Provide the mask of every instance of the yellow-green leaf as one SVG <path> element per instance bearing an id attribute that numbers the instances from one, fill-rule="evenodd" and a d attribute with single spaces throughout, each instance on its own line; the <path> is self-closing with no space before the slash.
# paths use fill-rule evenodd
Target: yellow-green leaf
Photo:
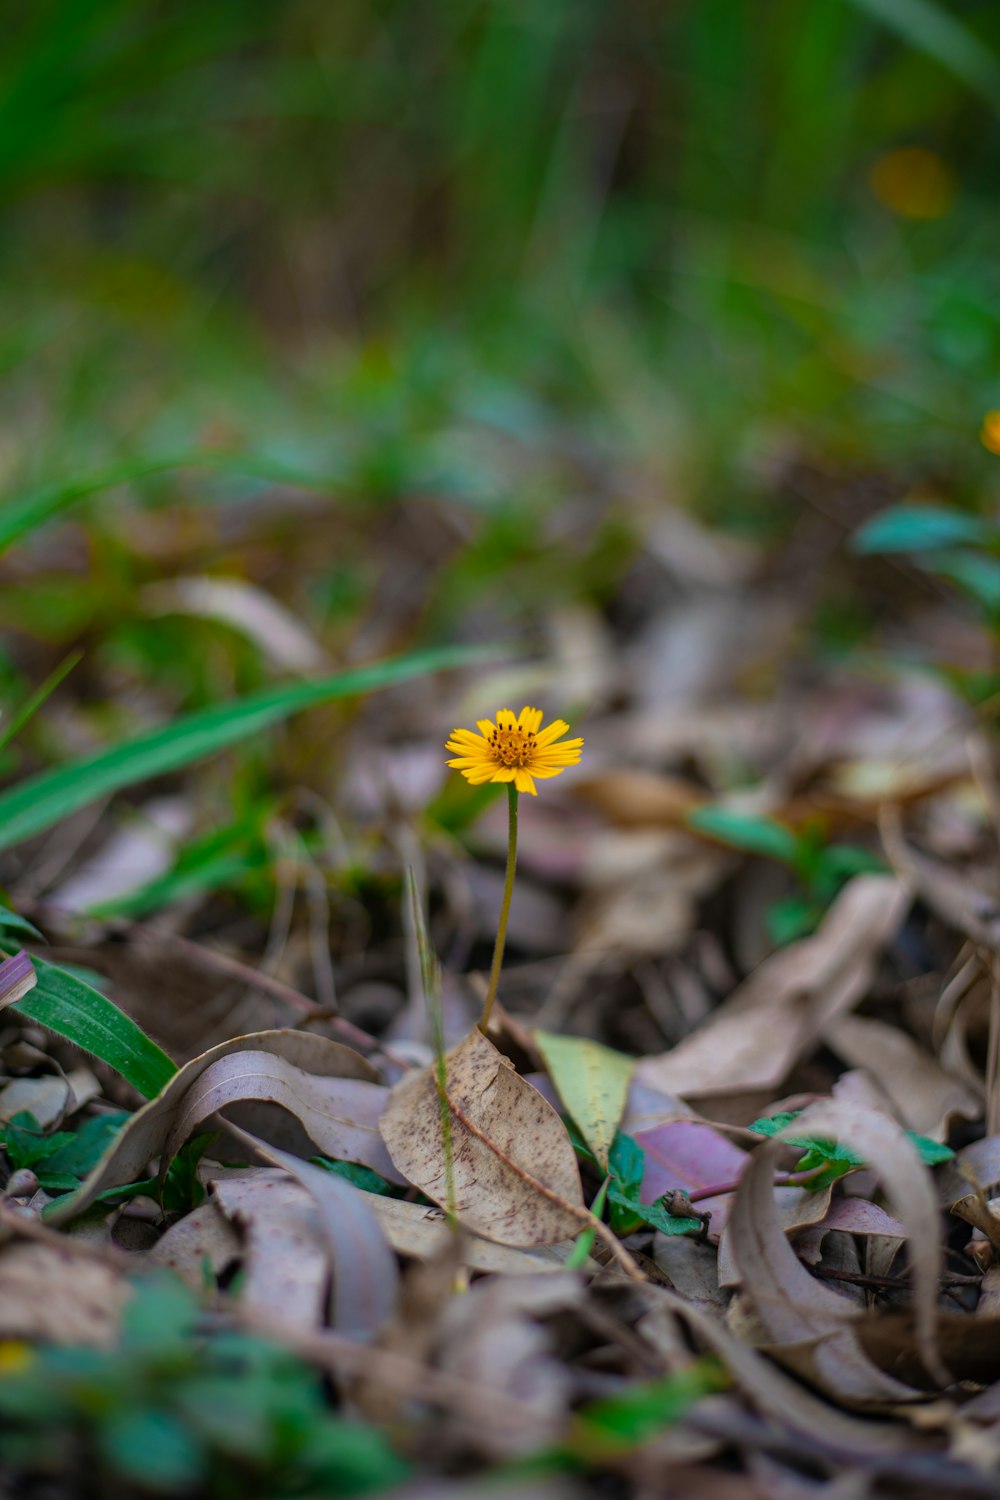
<path id="1" fill-rule="evenodd" d="M 564 1106 L 572 1117 L 602 1167 L 607 1168 L 609 1152 L 624 1111 L 635 1060 L 591 1040 L 535 1030 L 534 1039 L 552 1081 Z"/>

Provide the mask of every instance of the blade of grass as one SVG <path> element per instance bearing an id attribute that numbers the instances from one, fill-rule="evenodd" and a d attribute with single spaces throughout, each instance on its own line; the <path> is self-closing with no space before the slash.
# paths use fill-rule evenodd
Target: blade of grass
<path id="1" fill-rule="evenodd" d="M 573 1248 L 565 1261 L 565 1270 L 582 1269 L 586 1264 L 596 1238 L 596 1229 L 592 1226 L 583 1230 L 574 1242 Z M 591 1205 L 591 1212 L 598 1220 L 602 1217 L 611 1181 L 610 1177 L 606 1177 L 600 1187 Z"/>
<path id="2" fill-rule="evenodd" d="M 210 756 L 306 708 L 342 698 L 385 688 L 413 677 L 482 660 L 497 654 L 495 648 L 445 647 L 425 650 L 321 678 L 274 688 L 191 715 L 80 760 L 39 773 L 0 794 L 0 850 L 51 827 L 81 807 L 132 784 L 179 769 Z"/>
<path id="3" fill-rule="evenodd" d="M 32 958 L 37 980 L 36 987 L 10 1008 L 69 1041 L 113 1068 L 146 1098 L 154 1098 L 176 1071 L 176 1065 L 143 1031 L 134 1021 L 98 991 L 68 972 L 37 958 Z"/>
<path id="4" fill-rule="evenodd" d="M 265 456 L 249 454 L 191 453 L 155 459 L 130 460 L 80 478 L 49 483 L 5 502 L 0 517 L 0 553 L 46 522 L 57 518 L 88 497 L 121 484 L 184 468 L 214 469 L 308 489 L 327 489 L 336 482 L 336 476 L 313 474 L 274 461 Z"/>
<path id="5" fill-rule="evenodd" d="M 982 96 L 996 110 L 1000 101 L 1000 59 L 960 20 L 944 6 L 929 0 L 850 0 L 856 8 L 867 13 L 921 52 L 932 58 Z"/>
<path id="6" fill-rule="evenodd" d="M 452 1230 L 457 1228 L 457 1200 L 454 1170 L 454 1143 L 452 1117 L 447 1094 L 447 1071 L 440 966 L 429 939 L 415 874 L 412 867 L 407 867 L 406 875 L 412 922 L 418 948 L 422 983 L 429 1018 L 434 1054 L 435 1079 L 438 1095 L 445 1173 L 446 1218 Z"/>
<path id="7" fill-rule="evenodd" d="M 19 708 L 9 723 L 0 733 L 0 750 L 6 747 L 41 707 L 82 658 L 83 652 L 79 650 L 70 653 L 49 675 Z"/>

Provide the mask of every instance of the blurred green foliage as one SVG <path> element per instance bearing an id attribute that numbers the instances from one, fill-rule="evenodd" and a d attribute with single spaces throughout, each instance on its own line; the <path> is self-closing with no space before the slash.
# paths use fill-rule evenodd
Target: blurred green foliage
<path id="1" fill-rule="evenodd" d="M 118 1488 L 127 1481 L 129 1494 L 198 1494 L 213 1498 L 300 1495 L 356 1496 L 382 1490 L 404 1479 L 409 1471 L 378 1432 L 330 1413 L 320 1377 L 281 1347 L 244 1333 L 222 1331 L 211 1337 L 198 1327 L 203 1318 L 197 1299 L 170 1275 L 140 1282 L 125 1311 L 120 1344 L 106 1349 L 49 1346 L 36 1351 L 7 1342 L 0 1380 L 0 1453 L 8 1470 L 36 1479 L 66 1474 L 74 1486 L 85 1472 L 88 1487 Z"/>
<path id="2" fill-rule="evenodd" d="M 505 475 L 466 469 L 452 430 L 463 419 L 489 423 L 531 445 L 569 402 L 599 404 L 611 431 L 686 469 L 695 499 L 720 508 L 747 486 L 778 425 L 829 458 L 956 464 L 973 483 L 983 461 L 972 440 L 982 411 L 995 401 L 1000 298 L 991 193 L 996 172 L 1000 15 L 982 0 L 942 6 L 927 0 L 772 0 L 765 26 L 748 0 L 606 7 L 597 0 L 414 2 L 410 0 L 291 0 L 275 6 L 142 0 L 14 0 L 0 72 L 0 194 L 5 205 L 3 360 L 11 387 L 3 466 L 12 488 L 126 457 L 245 449 L 375 499 L 429 483 L 483 503 L 505 498 Z"/>

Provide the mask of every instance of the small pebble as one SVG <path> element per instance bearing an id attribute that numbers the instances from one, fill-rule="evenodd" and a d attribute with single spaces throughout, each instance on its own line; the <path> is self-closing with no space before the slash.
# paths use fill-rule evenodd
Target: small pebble
<path id="1" fill-rule="evenodd" d="M 39 1181 L 34 1171 L 29 1168 L 21 1168 L 12 1173 L 8 1181 L 5 1191 L 8 1197 L 18 1199 L 27 1199 L 32 1197 L 39 1187 Z"/>

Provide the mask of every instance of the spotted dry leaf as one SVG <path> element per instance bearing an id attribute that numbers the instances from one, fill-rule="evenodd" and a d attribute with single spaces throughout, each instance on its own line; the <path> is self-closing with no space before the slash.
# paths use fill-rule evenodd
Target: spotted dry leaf
<path id="1" fill-rule="evenodd" d="M 511 1064 L 478 1030 L 474 1030 L 446 1055 L 447 1089 L 451 1135 L 454 1206 L 459 1223 L 480 1235 L 506 1246 L 529 1247 L 556 1243 L 578 1233 L 586 1219 L 575 1152 L 558 1114 L 539 1092 L 516 1073 Z M 449 1199 L 441 1104 L 432 1068 L 405 1078 L 393 1090 L 380 1127 L 396 1169 L 444 1208 Z"/>

